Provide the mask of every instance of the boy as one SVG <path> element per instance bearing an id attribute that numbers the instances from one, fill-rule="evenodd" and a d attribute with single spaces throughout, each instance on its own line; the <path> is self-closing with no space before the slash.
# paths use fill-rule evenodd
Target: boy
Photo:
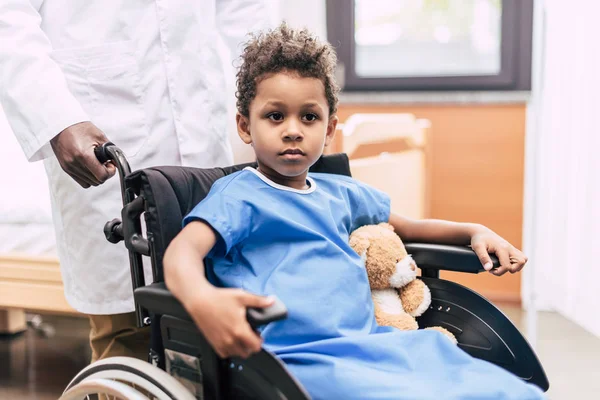
<path id="1" fill-rule="evenodd" d="M 165 279 L 168 287 L 187 309 L 200 329 L 221 357 L 248 356 L 264 346 L 277 355 L 314 398 L 334 399 L 403 398 L 541 398 L 539 390 L 496 366 L 469 356 L 438 332 L 422 331 L 403 332 L 376 324 L 366 271 L 359 257 L 348 244 L 349 234 L 361 225 L 389 222 L 404 240 L 472 245 L 487 270 L 491 268 L 488 251 L 495 253 L 502 263 L 496 275 L 518 272 L 526 262 L 525 256 L 492 231 L 480 225 L 433 220 L 415 221 L 390 213 L 389 198 L 381 192 L 347 177 L 307 173 L 333 139 L 337 124 L 336 109 L 338 88 L 333 77 L 336 59 L 333 47 L 318 41 L 306 31 L 295 31 L 283 25 L 274 31 L 255 37 L 246 46 L 238 76 L 238 133 L 244 142 L 253 146 L 258 162 L 258 169 L 249 168 L 217 180 L 207 197 L 184 220 L 184 229 L 171 243 L 164 257 Z M 266 294 L 276 294 L 287 307 L 289 315 L 286 320 L 267 325 L 259 335 L 251 329 L 245 318 L 246 307 L 266 307 L 272 303 Z M 204 276 L 204 257 L 211 257 L 213 264 L 211 283 Z"/>

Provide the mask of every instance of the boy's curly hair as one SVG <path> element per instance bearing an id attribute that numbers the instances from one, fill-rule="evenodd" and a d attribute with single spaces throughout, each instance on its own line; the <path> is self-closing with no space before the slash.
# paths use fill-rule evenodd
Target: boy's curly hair
<path id="1" fill-rule="evenodd" d="M 303 77 L 317 78 L 323 82 L 330 116 L 336 114 L 339 88 L 334 75 L 337 59 L 335 51 L 329 43 L 320 41 L 306 29 L 298 30 L 293 29 L 283 23 L 277 28 L 267 32 L 252 35 L 250 40 L 246 43 L 241 57 L 242 63 L 237 73 L 237 108 L 240 113 L 248 118 L 250 102 L 255 98 L 258 83 L 268 74 L 284 71 L 290 71 L 298 74 Z"/>

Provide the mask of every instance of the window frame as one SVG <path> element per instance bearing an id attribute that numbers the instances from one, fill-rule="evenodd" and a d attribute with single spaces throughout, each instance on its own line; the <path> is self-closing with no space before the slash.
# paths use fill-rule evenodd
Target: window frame
<path id="1" fill-rule="evenodd" d="M 469 90 L 531 91 L 532 34 L 533 30 L 533 0 L 502 0 L 501 33 L 501 67 L 498 74 L 490 75 L 431 76 L 411 77 L 362 77 L 357 75 L 354 67 L 355 63 L 354 18 L 355 0 L 326 0 L 326 15 L 328 40 L 336 49 L 338 57 L 338 80 L 344 91 L 356 91 L 375 90 L 379 91 L 396 90 L 428 91 Z"/>

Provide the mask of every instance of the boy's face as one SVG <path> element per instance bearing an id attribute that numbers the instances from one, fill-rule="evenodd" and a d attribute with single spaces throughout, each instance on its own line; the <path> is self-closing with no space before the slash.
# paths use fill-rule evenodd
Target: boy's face
<path id="1" fill-rule="evenodd" d="M 330 144 L 334 136 L 338 117 L 330 117 L 323 83 L 319 79 L 303 77 L 293 73 L 281 72 L 266 77 L 258 83 L 256 95 L 249 106 L 249 119 L 238 114 L 237 119 L 239 135 L 244 142 L 253 146 L 259 163 L 259 169 L 276 182 L 289 186 L 294 186 L 292 182 L 294 178 L 304 186 L 307 171 L 323 153 L 324 147 Z"/>

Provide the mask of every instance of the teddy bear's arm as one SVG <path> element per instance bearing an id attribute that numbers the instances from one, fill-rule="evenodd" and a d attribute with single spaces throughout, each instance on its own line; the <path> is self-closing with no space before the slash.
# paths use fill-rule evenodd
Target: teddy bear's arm
<path id="1" fill-rule="evenodd" d="M 356 234 L 350 237 L 349 245 L 362 257 L 364 257 L 366 252 L 369 247 L 370 243 L 369 239 L 365 236 Z"/>

